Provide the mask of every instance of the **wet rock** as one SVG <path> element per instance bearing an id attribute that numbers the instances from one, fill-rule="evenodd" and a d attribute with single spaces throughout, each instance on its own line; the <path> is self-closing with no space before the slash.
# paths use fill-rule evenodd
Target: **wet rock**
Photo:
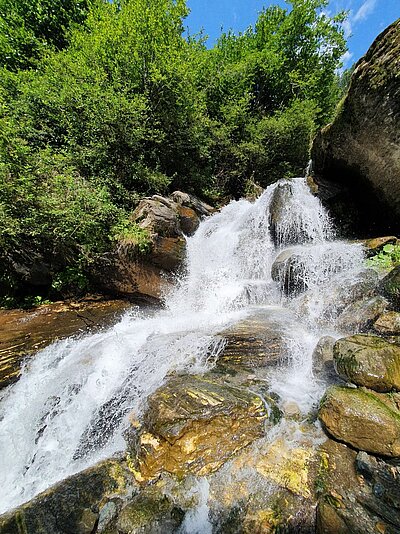
<path id="1" fill-rule="evenodd" d="M 400 311 L 400 265 L 392 270 L 387 276 L 385 276 L 379 285 L 379 292 L 388 299 L 393 306 Z"/>
<path id="2" fill-rule="evenodd" d="M 216 209 L 204 202 L 200 200 L 196 197 L 187 193 L 184 193 L 180 191 L 176 191 L 170 195 L 170 198 L 180 206 L 192 209 L 196 213 L 198 217 L 205 217 L 210 215 L 216 211 Z"/>
<path id="3" fill-rule="evenodd" d="M 335 338 L 328 336 L 323 336 L 318 342 L 313 352 L 312 358 L 313 360 L 313 372 L 318 376 L 327 376 L 332 374 L 333 366 L 333 349 L 335 342 Z"/>
<path id="4" fill-rule="evenodd" d="M 370 329 L 379 316 L 386 311 L 389 306 L 388 300 L 378 294 L 377 296 L 369 297 L 363 299 L 352 303 L 347 306 L 339 316 L 337 320 L 337 326 L 341 331 L 350 333 L 356 331 L 364 332 Z"/>
<path id="5" fill-rule="evenodd" d="M 36 533 L 51 534 L 90 534 L 94 532 L 99 516 L 99 509 L 104 500 L 118 495 L 125 496 L 135 491 L 136 485 L 132 475 L 122 460 L 107 460 L 96 465 L 55 485 L 27 503 L 5 514 L 0 517 L 0 534 Z"/>
<path id="6" fill-rule="evenodd" d="M 381 335 L 392 336 L 400 336 L 400 312 L 387 312 L 378 317 L 376 321 L 373 326 L 373 328 L 377 333 Z"/>
<path id="7" fill-rule="evenodd" d="M 271 236 L 274 242 L 275 246 L 295 244 L 300 243 L 302 237 L 301 232 L 297 233 L 293 231 L 288 233 L 283 231 L 284 227 L 286 228 L 287 219 L 290 215 L 288 208 L 291 199 L 293 195 L 293 185 L 288 181 L 278 183 L 273 193 L 270 206 L 269 220 Z"/>
<path id="8" fill-rule="evenodd" d="M 147 230 L 150 235 L 155 234 L 164 237 L 172 237 L 180 235 L 181 231 L 179 225 L 179 217 L 176 204 L 173 200 L 157 195 L 152 196 L 154 197 L 142 199 L 132 215 L 131 220 L 139 225 L 143 230 Z"/>
<path id="9" fill-rule="evenodd" d="M 184 512 L 175 506 L 165 495 L 150 487 L 142 493 L 134 498 L 128 505 L 124 507 L 119 515 L 117 523 L 117 530 L 118 534 L 174 534 L 182 523 L 184 516 Z"/>
<path id="10" fill-rule="evenodd" d="M 0 389 L 15 381 L 19 378 L 21 365 L 25 358 L 35 353 L 56 340 L 72 335 L 95 330 L 100 327 L 112 324 L 117 321 L 118 317 L 131 306 L 131 302 L 124 300 L 104 300 L 93 297 L 78 302 L 62 303 L 57 303 L 41 306 L 32 311 L 14 310 L 0 310 Z"/>
<path id="11" fill-rule="evenodd" d="M 160 472 L 164 471 L 181 476 L 190 473 L 202 476 L 217 470 L 233 455 L 263 434 L 268 417 L 268 409 L 261 398 L 252 392 L 219 384 L 214 378 L 207 375 L 202 377 L 192 376 L 180 376 L 173 378 L 150 397 L 142 428 L 138 435 L 134 449 L 136 453 L 137 480 L 147 480 L 156 477 Z"/>
<path id="12" fill-rule="evenodd" d="M 237 323 L 219 334 L 225 339 L 226 344 L 217 361 L 217 370 L 233 372 L 244 369 L 248 371 L 276 365 L 281 361 L 285 347 L 284 340 L 285 328 L 295 323 L 296 319 L 287 309 L 270 307 L 257 310 L 253 315 Z"/>
<path id="13" fill-rule="evenodd" d="M 249 534 L 256 532 L 288 532 L 311 533 L 315 531 L 315 513 L 316 501 L 315 486 L 320 460 L 317 443 L 321 438 L 321 430 L 312 425 L 290 421 L 275 430 L 274 435 L 261 439 L 242 451 L 228 465 L 210 477 L 210 496 L 215 497 L 218 502 L 217 507 L 222 516 L 215 531 L 221 534 L 228 532 L 244 532 Z"/>
<path id="14" fill-rule="evenodd" d="M 400 214 L 400 161 L 399 157 L 400 135 L 399 72 L 400 30 L 400 22 L 396 21 L 379 35 L 363 58 L 359 60 L 352 76 L 348 92 L 338 111 L 333 123 L 324 128 L 313 143 L 312 156 L 316 175 L 335 183 L 342 183 L 351 187 L 352 204 L 364 207 L 367 223 L 376 220 L 386 227 L 392 222 L 396 231 Z"/>
<path id="15" fill-rule="evenodd" d="M 336 370 L 340 377 L 361 386 L 364 386 L 379 392 L 387 392 L 400 389 L 400 346 L 394 343 L 390 343 L 384 339 L 373 335 L 364 335 L 360 334 L 338 340 L 334 346 L 334 358 Z"/>
<path id="16" fill-rule="evenodd" d="M 363 496 L 362 500 L 362 504 L 374 513 L 380 516 L 389 523 L 400 529 L 400 468 L 383 460 L 370 455 L 365 452 L 359 452 L 356 459 L 356 467 L 357 471 L 364 479 L 372 491 L 368 494 Z"/>
<path id="17" fill-rule="evenodd" d="M 305 277 L 305 268 L 300 254 L 296 253 L 295 249 L 287 249 L 280 253 L 272 265 L 271 274 L 273 280 L 278 283 L 283 293 L 288 296 L 295 297 L 307 289 L 307 285 Z"/>
<path id="18" fill-rule="evenodd" d="M 392 485 L 385 482 L 383 487 L 376 483 L 378 476 L 378 469 L 374 466 L 374 475 L 368 473 L 366 467 L 360 468 L 360 460 L 368 456 L 373 462 L 374 458 L 362 453 L 357 453 L 342 444 L 329 440 L 320 448 L 324 459 L 319 475 L 318 487 L 320 495 L 317 513 L 317 534 L 374 534 L 381 533 L 394 534 L 398 532 L 398 506 L 394 505 L 385 495 L 383 488 Z"/>
<path id="19" fill-rule="evenodd" d="M 320 404 L 319 418 L 330 435 L 339 440 L 357 449 L 380 455 L 394 457 L 400 456 L 400 413 L 396 404 L 391 396 L 376 393 L 369 390 L 334 386 L 328 389 Z"/>

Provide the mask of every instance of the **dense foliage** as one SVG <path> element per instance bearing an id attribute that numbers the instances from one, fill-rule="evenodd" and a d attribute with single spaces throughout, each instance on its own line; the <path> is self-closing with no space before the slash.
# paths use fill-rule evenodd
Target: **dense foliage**
<path id="1" fill-rule="evenodd" d="M 316 128 L 329 120 L 341 91 L 336 71 L 346 47 L 341 26 L 345 14 L 330 18 L 324 11 L 326 0 L 291 0 L 287 9 L 272 6 L 262 11 L 254 27 L 239 35 L 223 34 L 213 49 L 206 48 L 203 37 L 184 37 L 184 20 L 188 11 L 184 0 L 128 0 L 112 3 L 100 0 L 0 0 L 0 58 L 2 67 L 0 87 L 0 174 L 1 282 L 3 295 L 36 290 L 42 284 L 45 293 L 51 283 L 54 291 L 87 287 L 86 273 L 97 256 L 110 249 L 121 228 L 145 240 L 128 219 L 140 196 L 182 188 L 213 201 L 229 196 L 240 197 L 254 181 L 263 187 L 279 178 L 300 174 L 307 163 L 310 140 Z M 29 266 L 36 265 L 42 279 L 36 281 Z"/>

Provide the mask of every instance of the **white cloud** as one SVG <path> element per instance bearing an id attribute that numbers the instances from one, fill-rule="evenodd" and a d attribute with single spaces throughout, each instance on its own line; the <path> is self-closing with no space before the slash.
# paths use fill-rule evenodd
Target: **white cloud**
<path id="1" fill-rule="evenodd" d="M 344 35 L 346 39 L 350 37 L 352 34 L 352 18 L 351 13 L 350 13 L 348 18 L 344 21 L 342 25 L 344 30 Z"/>
<path id="2" fill-rule="evenodd" d="M 375 8 L 377 0 L 365 0 L 364 2 L 358 10 L 353 18 L 354 22 L 358 22 L 364 20 L 370 15 L 372 14 Z"/>
<path id="3" fill-rule="evenodd" d="M 347 67 L 351 60 L 353 56 L 353 53 L 347 51 L 342 55 L 343 68 L 347 68 Z"/>

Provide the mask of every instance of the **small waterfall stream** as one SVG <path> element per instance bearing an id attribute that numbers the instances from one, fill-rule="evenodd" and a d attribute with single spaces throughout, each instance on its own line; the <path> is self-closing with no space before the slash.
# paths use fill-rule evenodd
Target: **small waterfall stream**
<path id="1" fill-rule="evenodd" d="M 123 434 L 132 411 L 139 414 L 144 401 L 173 371 L 201 373 L 211 366 L 223 347 L 219 332 L 250 314 L 257 307 L 286 308 L 297 321 L 281 319 L 286 341 L 281 367 L 271 372 L 269 387 L 285 401 L 295 401 L 304 414 L 320 399 L 324 387 L 312 374 L 312 352 L 321 335 L 339 336 L 335 325 L 337 296 L 363 271 L 363 251 L 360 245 L 337 241 L 328 215 L 317 198 L 313 197 L 302 178 L 272 184 L 255 203 L 244 200 L 232 202 L 218 213 L 203 221 L 195 235 L 187 240 L 187 257 L 185 269 L 174 288 L 165 298 L 165 308 L 149 315 L 133 308 L 113 327 L 92 335 L 60 341 L 46 348 L 27 363 L 19 382 L 9 388 L 0 403 L 0 513 L 28 500 L 57 481 L 123 449 L 125 445 Z M 300 272 L 301 291 L 287 291 L 283 279 L 288 266 L 290 272 Z M 288 249 L 287 258 L 281 262 L 284 269 L 278 277 L 272 275 L 274 261 Z M 196 513 L 203 514 L 205 505 L 202 501 Z"/>

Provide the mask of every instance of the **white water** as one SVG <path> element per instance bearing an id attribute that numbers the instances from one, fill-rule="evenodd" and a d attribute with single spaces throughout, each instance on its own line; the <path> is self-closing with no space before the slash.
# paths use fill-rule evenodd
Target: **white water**
<path id="1" fill-rule="evenodd" d="M 288 186 L 288 181 L 273 185 L 254 203 L 243 200 L 229 204 L 222 211 L 203 221 L 195 235 L 187 240 L 187 270 L 166 299 L 165 308 L 149 317 L 135 310 L 128 314 L 113 328 L 78 339 L 70 338 L 49 346 L 28 363 L 19 382 L 8 389 L 0 405 L 0 513 L 29 499 L 52 484 L 124 448 L 123 432 L 127 425 L 128 414 L 139 413 L 144 399 L 160 385 L 168 374 L 176 370 L 197 373 L 206 370 L 214 361 L 222 347 L 218 332 L 251 313 L 255 306 L 284 306 L 297 313 L 297 322 L 285 325 L 287 350 L 282 356 L 284 365 L 271 376 L 271 388 L 284 399 L 296 401 L 305 414 L 319 398 L 323 387 L 312 376 L 312 351 L 320 336 L 328 333 L 336 335 L 332 307 L 337 289 L 355 278 L 362 269 L 363 252 L 360 246 L 333 241 L 333 233 L 329 218 L 317 199 L 311 195 L 302 178 L 291 181 L 289 199 L 274 232 L 280 242 L 275 246 L 269 231 L 271 202 L 276 188 Z M 271 268 L 274 260 L 288 242 L 299 234 L 306 245 L 296 244 L 294 248 L 301 259 L 308 292 L 293 299 L 285 297 L 271 277 Z M 328 319 L 321 320 L 328 304 L 331 311 Z M 199 512 L 203 514 L 205 503 L 201 502 Z"/>

